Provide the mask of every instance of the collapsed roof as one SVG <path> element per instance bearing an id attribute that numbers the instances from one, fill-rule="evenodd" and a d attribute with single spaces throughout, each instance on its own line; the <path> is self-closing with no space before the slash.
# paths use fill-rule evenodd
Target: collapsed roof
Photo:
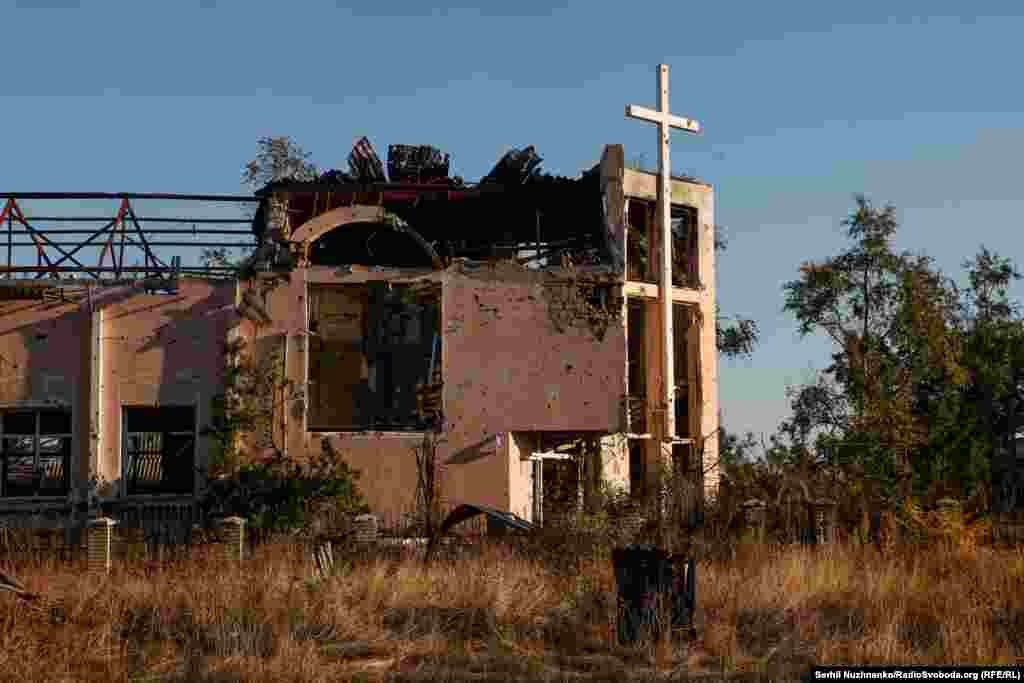
<path id="1" fill-rule="evenodd" d="M 315 265 L 363 264 L 396 267 L 430 267 L 436 263 L 423 241 L 441 258 L 515 258 L 525 265 L 535 267 L 559 262 L 562 255 L 569 254 L 576 265 L 608 264 L 599 169 L 598 165 L 575 179 L 540 172 L 541 159 L 532 146 L 507 152 L 478 184 L 466 184 L 462 178 L 449 176 L 449 156 L 430 146 L 390 145 L 386 171 L 366 137 L 357 141 L 349 158 L 349 171 L 329 170 L 313 181 L 273 181 L 255 194 L 264 198 L 280 193 L 288 196 L 290 223 L 294 228 L 329 208 L 353 204 L 381 204 L 393 219 L 388 223 L 357 223 L 325 234 L 311 249 L 310 262 Z M 268 204 L 262 201 L 251 226 L 263 244 Z"/>

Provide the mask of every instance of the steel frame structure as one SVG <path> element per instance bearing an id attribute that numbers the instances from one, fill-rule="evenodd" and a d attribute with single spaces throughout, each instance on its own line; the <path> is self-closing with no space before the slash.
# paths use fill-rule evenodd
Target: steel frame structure
<path id="1" fill-rule="evenodd" d="M 251 225 L 252 218 L 170 217 L 139 217 L 132 204 L 133 200 L 156 200 L 195 204 L 217 203 L 256 204 L 262 199 L 251 195 L 203 195 L 144 193 L 72 193 L 44 192 L 26 193 L 0 192 L 0 229 L 6 227 L 6 263 L 0 266 L 0 274 L 7 279 L 16 276 L 59 279 L 62 274 L 83 273 L 97 280 L 112 276 L 114 280 L 120 280 L 126 273 L 141 274 L 145 278 L 174 278 L 178 273 L 225 274 L 234 269 L 224 266 L 201 266 L 181 267 L 176 256 L 169 265 L 152 251 L 156 247 L 198 248 L 203 247 L 256 247 L 256 240 L 251 228 L 231 229 L 222 226 L 240 224 Z M 25 216 L 20 202 L 38 200 L 120 200 L 113 217 L 70 215 Z M 190 236 L 194 238 L 221 235 L 249 236 L 246 242 L 177 241 L 156 241 L 150 238 L 157 235 Z M 35 247 L 36 265 L 14 265 L 15 247 Z M 103 227 L 86 229 L 38 227 L 40 223 L 100 223 Z M 125 247 L 141 251 L 144 256 L 144 266 L 125 266 Z M 85 247 L 102 247 L 96 265 L 83 263 L 84 258 L 75 256 Z M 149 224 L 192 224 L 192 229 L 142 227 Z M 31 241 L 13 241 L 16 234 L 30 237 Z M 87 235 L 83 240 L 71 235 Z M 5 245 L 0 237 L 0 249 Z M 109 253 L 110 265 L 105 265 Z"/>

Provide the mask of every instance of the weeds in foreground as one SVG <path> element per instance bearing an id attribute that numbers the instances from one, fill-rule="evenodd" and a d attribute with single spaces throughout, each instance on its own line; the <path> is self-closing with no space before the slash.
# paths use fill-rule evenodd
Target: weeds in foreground
<path id="1" fill-rule="evenodd" d="M 157 572 L 144 561 L 124 561 L 107 577 L 91 576 L 80 562 L 22 561 L 9 566 L 28 590 L 61 600 L 66 621 L 57 624 L 5 594 L 0 601 L 0 678 L 22 682 L 123 680 L 133 670 L 133 680 L 273 680 L 277 681 L 392 680 L 642 680 L 670 672 L 749 671 L 780 681 L 813 664 L 905 664 L 1024 663 L 1024 548 L 998 549 L 976 542 L 931 541 L 928 546 L 892 546 L 882 551 L 859 543 L 812 548 L 738 542 L 726 557 L 710 557 L 699 562 L 697 640 L 621 648 L 615 642 L 615 583 L 606 545 L 554 535 L 516 548 L 489 544 L 473 556 L 441 560 L 428 566 L 415 559 L 352 558 L 344 547 L 332 547 L 332 569 L 291 547 L 263 545 L 251 559 L 233 564 L 217 559 L 185 559 L 163 563 Z M 571 545 L 573 562 L 553 562 L 564 555 Z"/>

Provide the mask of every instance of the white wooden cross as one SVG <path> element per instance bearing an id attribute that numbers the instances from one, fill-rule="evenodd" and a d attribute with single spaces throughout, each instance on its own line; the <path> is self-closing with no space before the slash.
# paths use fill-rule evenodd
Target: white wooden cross
<path id="1" fill-rule="evenodd" d="M 669 66 L 661 63 L 658 68 L 658 111 L 634 105 L 627 105 L 625 111 L 626 117 L 658 124 L 659 142 L 659 157 L 658 210 L 662 231 L 662 241 L 659 295 L 661 306 L 663 411 L 664 415 L 662 441 L 672 441 L 676 438 L 675 419 L 674 387 L 672 292 L 671 270 L 672 264 L 671 197 L 670 132 L 673 128 L 696 134 L 700 134 L 700 124 L 694 120 L 672 115 L 669 109 Z"/>

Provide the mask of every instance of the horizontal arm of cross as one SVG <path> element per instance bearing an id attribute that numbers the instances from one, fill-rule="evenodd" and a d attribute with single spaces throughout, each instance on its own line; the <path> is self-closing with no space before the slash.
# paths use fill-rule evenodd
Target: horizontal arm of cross
<path id="1" fill-rule="evenodd" d="M 700 124 L 695 120 L 685 118 L 635 105 L 627 105 L 625 112 L 627 118 L 634 118 L 644 120 L 655 123 L 665 123 L 672 128 L 680 129 L 693 133 L 700 133 Z"/>

